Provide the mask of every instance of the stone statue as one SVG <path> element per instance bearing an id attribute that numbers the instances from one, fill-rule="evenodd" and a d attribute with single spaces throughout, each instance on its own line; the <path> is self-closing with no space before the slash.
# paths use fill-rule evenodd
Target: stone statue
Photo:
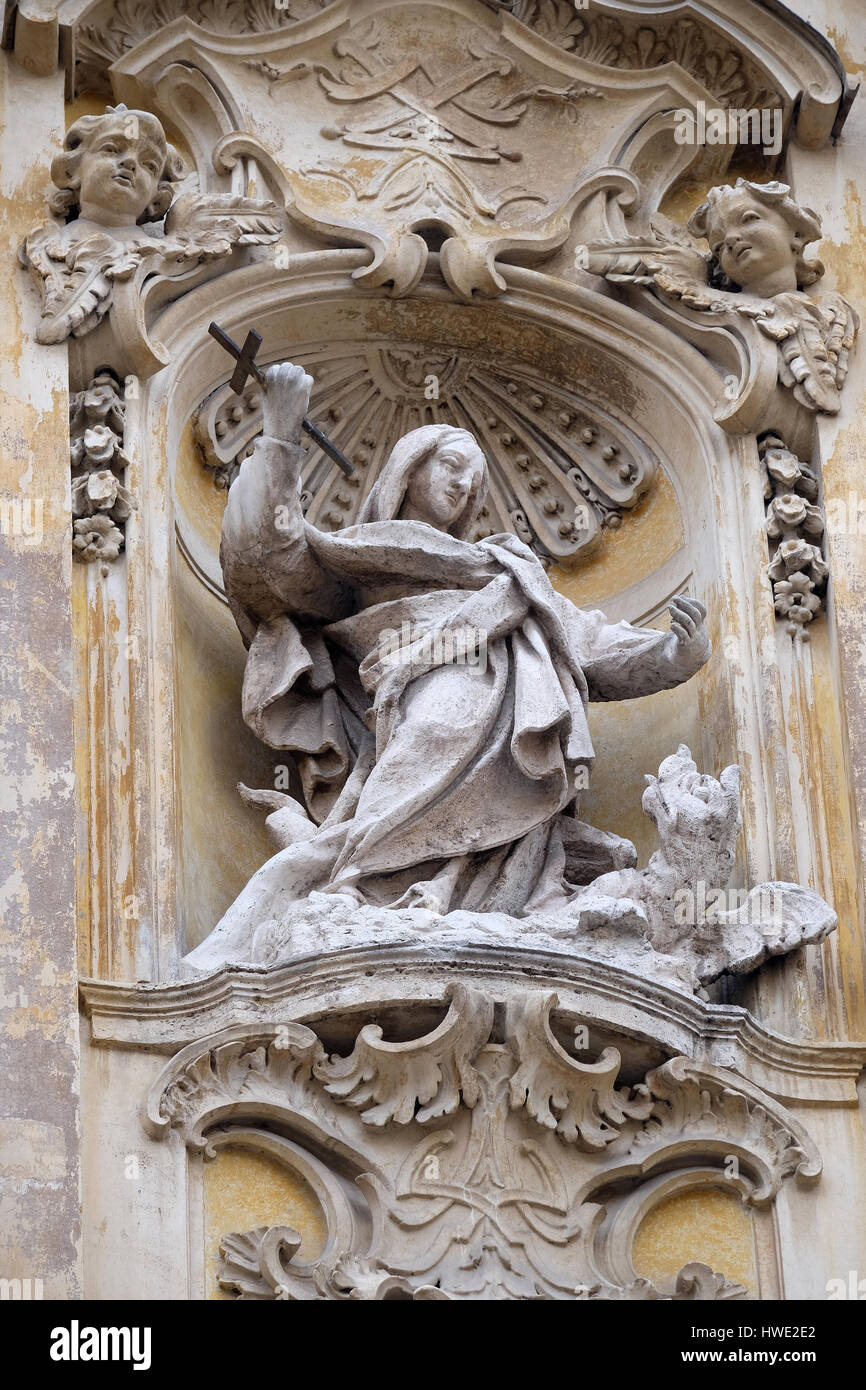
<path id="1" fill-rule="evenodd" d="M 816 212 L 795 202 L 787 185 L 777 182 L 760 184 L 739 178 L 734 186 L 716 186 L 690 218 L 686 229 L 657 213 L 650 218 L 649 233 L 583 247 L 579 265 L 614 282 L 647 285 L 688 309 L 719 315 L 739 315 L 754 321 L 763 334 L 778 343 L 778 382 L 809 412 L 836 413 L 859 323 L 856 312 L 839 293 L 827 293 L 817 298 L 805 292 L 825 273 L 821 261 L 805 259 L 804 248 L 821 237 L 821 222 Z M 697 238 L 707 239 L 709 255 L 700 249 Z"/>
<path id="2" fill-rule="evenodd" d="M 173 203 L 175 185 L 187 172 L 182 158 L 168 142 L 161 123 L 153 114 L 117 105 L 101 115 L 83 116 L 67 130 L 63 152 L 53 160 L 51 174 L 56 189 L 49 202 L 54 218 L 71 217 L 64 225 L 56 221 L 35 230 L 26 238 L 19 255 L 43 290 L 43 313 L 36 339 L 45 344 L 89 333 L 110 310 L 115 282 L 128 280 L 148 257 L 160 257 L 160 268 L 189 269 L 204 260 L 227 254 L 236 245 L 276 241 L 282 228 L 274 204 L 230 195 L 185 194 Z"/>
<path id="3" fill-rule="evenodd" d="M 307 807 L 278 793 L 245 793 L 272 808 L 271 825 L 281 849 L 251 880 L 209 939 L 186 959 L 195 966 L 221 959 L 250 960 L 253 934 L 311 895 L 339 895 L 352 905 L 522 915 L 564 907 L 582 882 L 635 863 L 634 846 L 619 837 L 595 831 L 575 817 L 594 759 L 586 718 L 587 701 L 636 698 L 686 682 L 706 661 L 711 649 L 699 601 L 674 598 L 669 632 L 608 623 L 600 612 L 582 612 L 554 590 L 538 558 L 512 534 L 467 541 L 487 489 L 487 462 L 471 433 L 444 425 L 424 426 L 399 439 L 361 510 L 359 524 L 331 533 L 316 530 L 302 516 L 298 484 L 303 455 L 298 436 L 313 381 L 299 367 L 284 364 L 265 369 L 264 433 L 230 490 L 223 526 L 221 558 L 229 601 L 249 650 L 243 690 L 244 718 L 265 744 L 295 753 Z"/>

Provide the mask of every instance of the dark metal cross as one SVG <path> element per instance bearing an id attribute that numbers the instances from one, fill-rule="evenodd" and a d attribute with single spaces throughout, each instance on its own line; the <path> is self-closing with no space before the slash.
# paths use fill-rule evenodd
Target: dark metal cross
<path id="1" fill-rule="evenodd" d="M 242 348 L 212 320 L 207 332 L 237 361 L 229 385 L 236 394 L 241 394 L 248 378 L 252 376 L 264 386 L 264 375 L 255 358 L 262 341 L 261 335 L 253 329 L 248 332 Z M 302 421 L 302 428 L 348 478 L 354 475 L 354 468 L 338 448 L 306 416 Z"/>

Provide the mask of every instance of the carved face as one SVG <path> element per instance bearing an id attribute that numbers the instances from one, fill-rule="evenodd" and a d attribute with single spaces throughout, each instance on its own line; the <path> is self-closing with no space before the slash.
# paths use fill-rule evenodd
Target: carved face
<path id="1" fill-rule="evenodd" d="M 716 224 L 712 230 L 711 247 L 726 275 L 737 285 L 744 289 L 788 268 L 794 278 L 799 249 L 792 244 L 793 236 L 791 228 L 781 212 L 765 205 L 745 194 L 728 199 L 718 212 Z"/>
<path id="2" fill-rule="evenodd" d="M 464 512 L 473 485 L 483 469 L 483 460 L 477 448 L 457 442 L 447 442 L 442 444 L 414 470 L 405 494 L 405 502 L 414 514 L 440 530 L 447 531 Z"/>
<path id="3" fill-rule="evenodd" d="M 123 122 L 109 123 L 93 137 L 82 157 L 80 169 L 80 208 L 82 217 L 100 220 L 100 213 L 107 214 L 114 220 L 121 217 L 133 224 L 155 198 L 167 153 L 148 132 L 142 131 L 137 134 L 127 130 Z"/>

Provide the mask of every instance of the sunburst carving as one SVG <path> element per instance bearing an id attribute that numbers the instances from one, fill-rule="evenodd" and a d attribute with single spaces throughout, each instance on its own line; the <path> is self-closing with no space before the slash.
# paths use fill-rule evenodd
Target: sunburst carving
<path id="1" fill-rule="evenodd" d="M 490 493 L 473 539 L 512 530 L 545 561 L 560 560 L 594 543 L 604 529 L 619 526 L 623 510 L 634 506 L 653 478 L 657 460 L 632 432 L 567 386 L 548 382 L 524 363 L 411 342 L 392 342 L 374 345 L 310 344 L 291 353 L 315 378 L 309 414 L 353 463 L 356 474 L 347 480 L 321 451 L 311 446 L 301 478 L 307 518 L 320 529 L 333 530 L 353 524 L 363 500 L 395 442 L 408 431 L 427 423 L 448 422 L 474 432 L 490 463 Z M 261 430 L 261 390 L 253 381 L 241 397 L 222 386 L 204 402 L 194 418 L 196 439 L 217 486 L 228 487 Z"/>

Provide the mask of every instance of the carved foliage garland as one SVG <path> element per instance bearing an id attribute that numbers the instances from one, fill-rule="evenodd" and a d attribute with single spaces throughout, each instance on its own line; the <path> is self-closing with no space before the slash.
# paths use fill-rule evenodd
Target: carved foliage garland
<path id="1" fill-rule="evenodd" d="M 779 436 L 767 435 L 759 442 L 759 452 L 764 468 L 767 509 L 767 535 L 774 552 L 767 572 L 772 585 L 776 613 L 785 619 L 789 634 L 805 636 L 807 627 L 822 610 L 821 593 L 828 579 L 829 567 L 822 553 L 825 519 L 822 507 L 817 504 L 819 485 L 815 473 L 789 450 Z"/>
<path id="2" fill-rule="evenodd" d="M 491 466 L 491 490 L 473 539 L 512 530 L 544 559 L 565 557 L 597 540 L 603 529 L 619 527 L 623 510 L 633 506 L 652 481 L 657 461 L 629 430 L 567 388 L 545 380 L 523 365 L 434 345 L 395 342 L 362 348 L 349 344 L 299 346 L 291 355 L 316 377 L 311 403 L 312 416 L 354 464 L 356 476 L 346 479 L 318 449 L 310 449 L 303 474 L 304 502 L 309 520 L 325 531 L 351 525 L 382 463 L 400 436 L 421 424 L 442 422 L 466 428 L 477 435 Z M 205 462 L 219 487 L 228 487 L 261 430 L 261 390 L 253 381 L 239 398 L 227 386 L 212 394 L 195 415 L 195 434 Z"/>
<path id="3" fill-rule="evenodd" d="M 106 562 L 117 558 L 124 541 L 122 526 L 138 503 L 124 485 L 125 471 L 129 461 L 123 450 L 125 411 L 122 387 L 112 372 L 106 369 L 96 374 L 88 387 L 70 397 L 70 446 L 72 477 L 73 544 L 75 557 L 80 560 Z"/>
<path id="4" fill-rule="evenodd" d="M 704 1176 L 735 1156 L 740 1175 L 729 1184 L 751 1208 L 771 1204 L 784 1180 L 816 1181 L 821 1161 L 806 1132 L 777 1103 L 734 1075 L 677 1057 L 648 1072 L 640 1085 L 616 1085 L 621 1057 L 609 1047 L 593 1062 L 582 1062 L 566 1048 L 555 995 L 529 991 L 506 1002 L 499 1041 L 492 1041 L 494 1003 L 479 991 L 456 985 L 445 1018 L 432 1032 L 405 1042 L 385 1042 L 380 1026 L 365 1026 L 349 1056 L 329 1056 L 314 1032 L 300 1023 L 280 1024 L 265 1034 L 236 1028 L 186 1048 L 167 1066 L 148 1097 L 144 1124 L 157 1140 L 177 1128 L 188 1147 L 212 1157 L 228 1143 L 262 1147 L 312 1183 L 325 1213 L 329 1231 L 320 1259 L 305 1264 L 296 1257 L 301 1238 L 289 1227 L 260 1228 L 223 1237 L 220 1282 L 246 1299 L 430 1299 L 723 1298 L 746 1292 L 703 1266 L 686 1266 L 669 1287 L 618 1274 L 614 1229 L 595 1193 L 618 1193 L 674 1166 Z M 336 1165 L 311 1154 L 339 1154 Z"/>

